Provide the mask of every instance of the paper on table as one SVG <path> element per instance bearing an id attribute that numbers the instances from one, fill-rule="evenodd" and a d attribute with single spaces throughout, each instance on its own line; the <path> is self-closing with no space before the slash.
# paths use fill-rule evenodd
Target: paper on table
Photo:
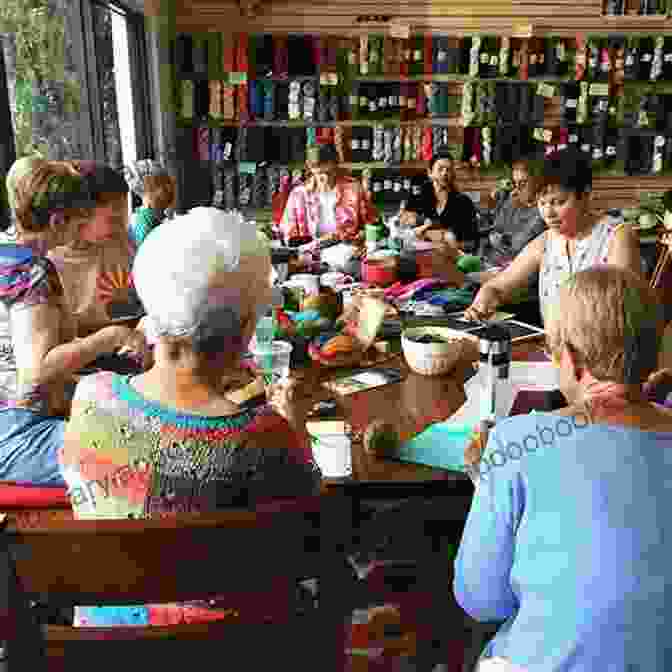
<path id="1" fill-rule="evenodd" d="M 510 383 L 522 389 L 528 389 L 548 391 L 559 389 L 559 384 L 558 369 L 554 366 L 552 362 L 521 362 L 517 361 L 511 363 L 510 372 Z"/>
<path id="2" fill-rule="evenodd" d="M 436 423 L 402 445 L 399 452 L 399 459 L 406 461 L 444 469 L 464 471 L 464 450 L 472 434 L 472 427 L 466 426 L 452 425 L 448 423 Z"/>
<path id="3" fill-rule="evenodd" d="M 463 471 L 464 451 L 473 432 L 478 426 L 481 420 L 488 417 L 490 412 L 487 391 L 488 376 L 485 367 L 480 367 L 477 373 L 465 383 L 464 389 L 467 400 L 449 419 L 432 425 L 402 446 L 400 453 L 400 459 L 436 467 Z M 507 416 L 513 407 L 516 396 L 522 390 L 554 390 L 558 388 L 557 371 L 550 362 L 512 362 L 510 372 L 509 384 L 498 388 L 498 412 Z"/>
<path id="4" fill-rule="evenodd" d="M 352 472 L 351 449 L 351 442 L 345 431 L 345 423 L 341 421 L 315 421 L 306 423 L 308 432 L 317 439 L 312 446 L 313 456 L 321 471 L 323 476 L 329 478 L 340 478 L 350 476 Z"/>
<path id="5" fill-rule="evenodd" d="M 460 471 L 464 469 L 464 451 L 475 428 L 483 418 L 487 417 L 489 408 L 485 387 L 487 378 L 482 367 L 476 374 L 465 383 L 465 393 L 467 400 L 450 419 L 432 425 L 403 445 L 400 451 L 400 459 L 429 466 Z"/>

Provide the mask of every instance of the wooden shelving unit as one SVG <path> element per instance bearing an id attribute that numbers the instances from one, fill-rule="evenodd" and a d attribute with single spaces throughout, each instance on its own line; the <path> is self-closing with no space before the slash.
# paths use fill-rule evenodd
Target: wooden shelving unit
<path id="1" fill-rule="evenodd" d="M 391 24 L 407 26 L 411 34 L 431 34 L 458 37 L 480 34 L 491 36 L 557 37 L 572 40 L 580 34 L 586 37 L 618 34 L 639 37 L 651 35 L 672 35 L 672 20 L 664 15 L 644 16 L 625 14 L 621 16 L 605 15 L 604 0 L 589 0 L 581 4 L 571 0 L 500 1 L 496 0 L 474 0 L 470 2 L 435 0 L 431 3 L 408 0 L 386 0 L 358 2 L 342 0 L 318 3 L 306 0 L 264 0 L 250 16 L 242 17 L 235 2 L 226 0 L 173 0 L 176 12 L 168 21 L 172 30 L 221 31 L 227 34 L 238 31 L 272 34 L 303 33 L 354 38 L 368 33 L 386 34 Z M 598 208 L 632 206 L 642 191 L 661 191 L 672 188 L 672 176 L 598 176 L 594 180 L 594 201 Z M 435 125 L 451 128 L 451 142 L 456 145 L 463 125 L 460 115 L 446 117 L 429 117 L 401 122 L 398 118 L 364 119 L 330 122 L 277 121 L 253 120 L 250 125 L 297 128 L 348 128 L 379 125 Z M 436 82 L 454 84 L 457 95 L 466 81 L 481 81 L 466 75 L 432 74 L 403 77 L 390 75 L 351 77 L 349 81 L 355 84 Z M 482 81 L 528 84 L 548 82 L 556 86 L 556 96 L 544 99 L 544 129 L 557 130 L 561 121 L 560 100 L 556 85 L 572 79 L 573 65 L 568 79 L 548 76 L 523 81 L 509 78 L 486 79 Z M 467 166 L 460 166 L 457 178 L 463 191 L 479 191 L 485 197 L 495 184 L 495 177 L 483 175 Z M 350 170 L 393 168 L 412 171 L 425 170 L 424 161 L 393 166 L 380 163 L 348 163 L 344 166 Z M 390 15 L 388 25 L 357 21 L 358 15 Z M 206 120 L 192 123 L 226 127 L 237 126 L 239 122 Z M 672 91 L 672 82 L 653 84 L 659 92 Z M 626 12 L 639 8 L 639 0 L 626 0 Z M 312 76 L 289 79 L 317 79 Z M 271 77 L 271 81 L 287 81 Z"/>

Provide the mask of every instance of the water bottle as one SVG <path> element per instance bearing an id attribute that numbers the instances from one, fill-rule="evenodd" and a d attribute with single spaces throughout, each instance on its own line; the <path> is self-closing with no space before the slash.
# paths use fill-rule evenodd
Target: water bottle
<path id="1" fill-rule="evenodd" d="M 495 323 L 487 326 L 481 335 L 479 345 L 481 366 L 485 368 L 486 391 L 484 402 L 483 416 L 485 421 L 492 424 L 507 416 L 509 411 L 510 395 L 509 375 L 511 359 L 511 335 L 508 329 Z"/>
<path id="2" fill-rule="evenodd" d="M 403 240 L 399 220 L 399 215 L 390 218 L 387 223 L 390 233 L 388 241 L 388 247 L 393 250 L 400 251 L 403 246 Z"/>

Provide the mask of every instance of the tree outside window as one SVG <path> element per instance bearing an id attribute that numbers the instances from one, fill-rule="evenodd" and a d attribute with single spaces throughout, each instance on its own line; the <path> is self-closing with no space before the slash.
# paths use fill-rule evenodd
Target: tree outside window
<path id="1" fill-rule="evenodd" d="M 12 121 L 15 137 L 17 158 L 36 153 L 51 159 L 63 159 L 82 156 L 77 127 L 82 78 L 76 70 L 72 56 L 72 41 L 67 29 L 66 14 L 69 0 L 3 0 L 0 4 L 0 34 L 7 75 Z"/>

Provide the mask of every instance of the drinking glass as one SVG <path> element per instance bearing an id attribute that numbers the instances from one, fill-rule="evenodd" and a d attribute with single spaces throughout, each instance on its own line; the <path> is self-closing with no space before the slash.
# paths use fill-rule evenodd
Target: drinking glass
<path id="1" fill-rule="evenodd" d="M 264 377 L 264 381 L 267 387 L 283 381 L 287 380 L 289 376 L 291 354 L 293 347 L 291 343 L 283 341 L 275 341 L 265 344 L 257 344 L 252 350 L 256 365 Z"/>
<path id="2" fill-rule="evenodd" d="M 261 318 L 257 324 L 255 332 L 256 342 L 255 347 L 264 347 L 268 346 L 273 342 L 275 333 L 275 320 L 273 315 L 268 315 Z"/>

